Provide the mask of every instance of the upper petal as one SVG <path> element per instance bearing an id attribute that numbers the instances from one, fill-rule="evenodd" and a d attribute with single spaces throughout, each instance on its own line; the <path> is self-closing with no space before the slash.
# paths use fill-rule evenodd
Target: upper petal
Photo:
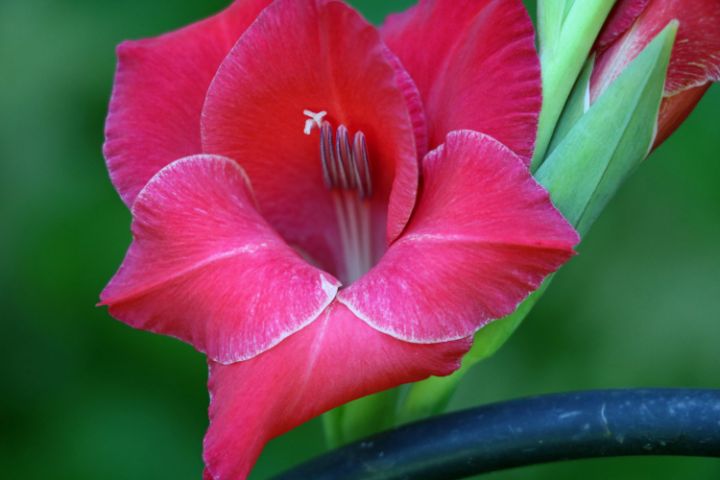
<path id="1" fill-rule="evenodd" d="M 327 0 L 278 0 L 264 11 L 227 56 L 209 90 L 202 117 L 202 139 L 204 152 L 223 154 L 238 159 L 250 177 L 263 215 L 290 243 L 299 247 L 326 268 L 338 262 L 340 244 L 331 193 L 324 185 L 319 152 L 318 128 L 306 135 L 304 110 L 327 113 L 326 119 L 336 127 L 342 124 L 352 133 L 363 131 L 367 139 L 373 184 L 373 209 L 387 211 L 387 239 L 393 240 L 406 224 L 415 201 L 418 173 L 414 128 L 403 93 L 396 80 L 396 72 L 375 29 L 342 2 Z M 385 224 L 376 227 L 383 233 Z"/>
<path id="2" fill-rule="evenodd" d="M 198 155 L 173 162 L 158 173 L 139 194 L 133 206 L 133 242 L 120 269 L 101 295 L 101 300 L 115 317 L 135 327 L 175 336 L 190 343 L 216 361 L 226 363 L 250 358 L 269 348 L 313 321 L 334 298 L 338 284 L 333 278 L 309 265 L 287 246 L 257 213 L 246 177 L 234 161 L 216 156 Z"/>
<path id="3" fill-rule="evenodd" d="M 417 151 L 417 158 L 420 159 L 424 157 L 428 151 L 429 147 L 429 135 L 427 121 L 422 98 L 416 84 L 399 59 L 391 50 L 386 49 L 386 57 L 395 70 L 395 81 L 405 97 L 415 134 L 415 138 Z"/>
<path id="4" fill-rule="evenodd" d="M 470 346 L 470 339 L 431 345 L 420 345 L 403 342 L 378 332 L 358 319 L 342 305 L 334 304 L 316 322 L 254 359 L 226 366 L 210 362 L 210 426 L 204 441 L 204 457 L 207 469 L 205 477 L 217 480 L 234 480 L 246 477 L 267 441 L 332 408 L 359 397 L 405 383 L 420 380 L 430 375 L 446 375 L 458 368 L 460 359 Z"/>
<path id="5" fill-rule="evenodd" d="M 403 13 L 390 16 L 381 30 L 384 40 L 398 56 L 415 81 L 423 98 L 430 131 L 430 149 L 442 143 L 447 133 L 457 129 L 470 129 L 486 133 L 500 140 L 528 162 L 533 150 L 541 101 L 541 82 L 539 62 L 534 46 L 534 32 L 531 21 L 520 0 L 420 0 L 419 4 Z"/>
<path id="6" fill-rule="evenodd" d="M 370 325 L 397 338 L 411 342 L 428 343 L 462 338 L 473 333 L 488 321 L 507 315 L 552 272 L 572 256 L 578 236 L 552 204 L 546 191 L 536 183 L 520 159 L 496 140 L 475 132 L 452 132 L 443 146 L 430 153 L 423 161 L 423 187 L 417 208 L 405 233 L 393 244 L 377 266 L 356 282 L 338 294 L 339 300 Z"/>
<path id="7" fill-rule="evenodd" d="M 124 42 L 117 48 L 118 66 L 106 126 L 104 152 L 112 181 L 125 203 L 130 206 L 137 194 L 149 179 L 163 167 L 176 159 L 201 152 L 200 143 L 200 114 L 208 86 L 222 60 L 245 29 L 271 0 L 238 0 L 219 14 L 171 33 L 145 40 Z"/>

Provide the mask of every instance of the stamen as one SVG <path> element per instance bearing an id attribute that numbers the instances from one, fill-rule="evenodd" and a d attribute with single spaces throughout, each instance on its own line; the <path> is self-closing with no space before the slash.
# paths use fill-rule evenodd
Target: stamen
<path id="1" fill-rule="evenodd" d="M 344 125 L 342 125 L 337 129 L 336 136 L 336 142 L 335 146 L 336 150 L 336 157 L 339 173 L 339 187 L 346 190 L 355 188 L 354 181 L 351 170 L 352 154 L 350 147 L 348 131 Z"/>
<path id="2" fill-rule="evenodd" d="M 323 173 L 323 177 L 326 188 L 331 189 L 334 187 L 334 180 L 337 175 L 337 168 L 335 163 L 335 159 L 333 151 L 332 128 L 328 121 L 323 121 L 320 130 L 320 154 Z"/>
<path id="3" fill-rule="evenodd" d="M 355 167 L 357 174 L 360 196 L 362 198 L 370 197 L 372 194 L 372 182 L 366 143 L 365 136 L 362 132 L 358 131 L 354 137 L 354 155 Z"/>
<path id="4" fill-rule="evenodd" d="M 319 127 L 320 139 L 319 151 L 324 184 L 332 193 L 338 229 L 344 260 L 343 281 L 351 282 L 360 277 L 371 268 L 374 261 L 372 239 L 371 203 L 367 201 L 372 195 L 372 179 L 365 135 L 361 131 L 355 132 L 351 142 L 351 135 L 346 125 L 340 125 L 335 131 L 329 121 L 323 120 L 325 112 L 315 113 L 305 110 L 304 114 L 310 117 L 306 122 L 305 133 L 311 132 L 315 125 Z"/>

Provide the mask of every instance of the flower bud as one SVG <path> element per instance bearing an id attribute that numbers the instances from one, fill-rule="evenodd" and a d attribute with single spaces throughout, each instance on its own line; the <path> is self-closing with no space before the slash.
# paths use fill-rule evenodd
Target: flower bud
<path id="1" fill-rule="evenodd" d="M 590 103 L 594 102 L 632 61 L 669 22 L 676 19 L 679 24 L 676 42 L 673 48 L 652 148 L 659 146 L 688 116 L 712 82 L 720 80 L 720 0 L 619 0 L 608 18 L 595 46 L 596 59 L 590 83 Z"/>

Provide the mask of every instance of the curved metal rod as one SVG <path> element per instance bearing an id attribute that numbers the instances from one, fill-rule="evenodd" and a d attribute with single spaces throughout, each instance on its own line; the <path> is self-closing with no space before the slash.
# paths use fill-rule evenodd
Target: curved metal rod
<path id="1" fill-rule="evenodd" d="M 682 389 L 631 389 L 627 390 L 608 390 L 546 395 L 498 403 L 436 417 L 382 433 L 323 455 L 278 476 L 277 480 L 313 479 L 318 480 L 343 478 L 348 480 L 433 479 L 450 480 L 503 469 L 563 460 L 602 457 L 641 455 L 670 455 L 720 457 L 720 390 Z"/>

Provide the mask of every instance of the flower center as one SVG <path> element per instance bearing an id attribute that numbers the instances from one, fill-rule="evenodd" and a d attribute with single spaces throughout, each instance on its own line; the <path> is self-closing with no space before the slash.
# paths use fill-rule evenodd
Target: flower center
<path id="1" fill-rule="evenodd" d="M 319 152 L 324 184 L 331 191 L 342 249 L 342 260 L 344 271 L 340 276 L 344 282 L 350 283 L 359 278 L 373 266 L 375 259 L 373 244 L 371 209 L 370 200 L 373 190 L 366 138 L 362 131 L 356 131 L 352 137 L 346 126 L 341 125 L 335 130 L 327 120 L 323 120 L 325 112 L 316 113 L 305 111 L 308 118 L 304 132 L 309 135 L 315 126 L 319 127 L 320 135 Z"/>

